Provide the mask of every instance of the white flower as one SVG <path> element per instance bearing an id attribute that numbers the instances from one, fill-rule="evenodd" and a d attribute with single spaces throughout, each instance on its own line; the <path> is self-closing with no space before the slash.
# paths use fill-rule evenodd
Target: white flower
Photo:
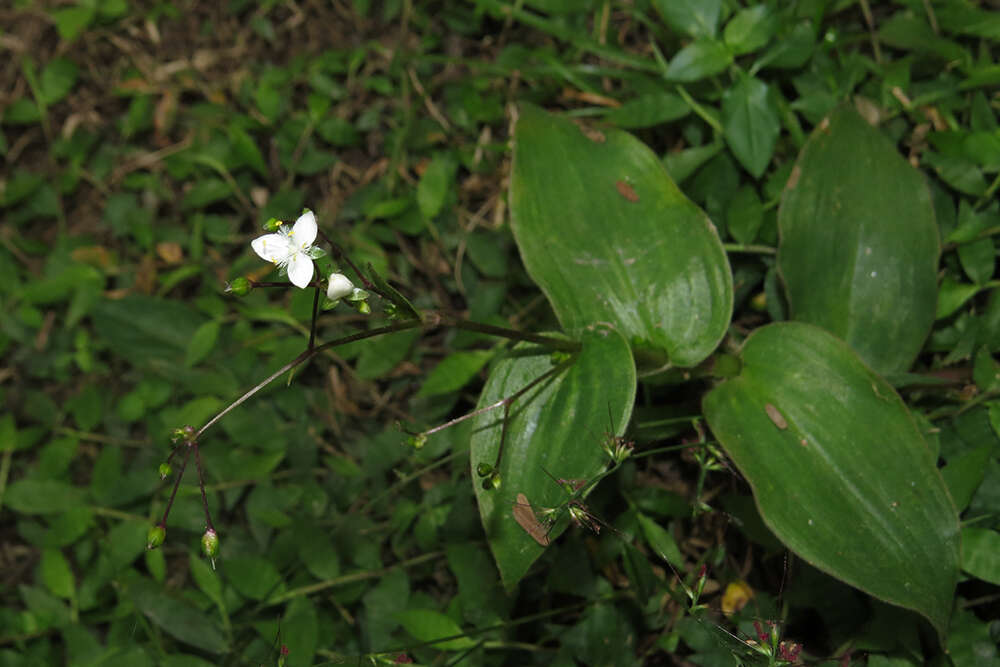
<path id="1" fill-rule="evenodd" d="M 332 301 L 337 301 L 342 298 L 353 294 L 355 288 L 351 280 L 344 275 L 339 273 L 330 274 L 327 292 L 327 297 Z"/>
<path id="2" fill-rule="evenodd" d="M 299 288 L 305 288 L 313 278 L 313 250 L 312 245 L 316 238 L 318 230 L 314 212 L 306 210 L 296 221 L 290 231 L 283 225 L 277 233 L 264 235 L 253 240 L 251 245 L 254 251 L 262 258 L 286 269 L 289 280 Z"/>

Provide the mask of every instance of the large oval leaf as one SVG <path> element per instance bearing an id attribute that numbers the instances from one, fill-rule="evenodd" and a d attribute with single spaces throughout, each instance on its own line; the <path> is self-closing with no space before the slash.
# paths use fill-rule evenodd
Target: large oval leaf
<path id="1" fill-rule="evenodd" d="M 798 323 L 778 323 L 758 329 L 743 345 L 741 374 L 713 389 L 704 400 L 704 411 L 713 432 L 753 488 L 759 511 L 767 525 L 790 549 L 815 566 L 877 598 L 923 613 L 942 635 L 946 628 L 959 569 L 959 525 L 956 511 L 931 452 L 899 396 L 887 382 L 871 371 L 845 343 L 817 327 Z"/>
<path id="2" fill-rule="evenodd" d="M 494 464 L 500 444 L 503 416 L 502 407 L 483 414 L 477 420 L 471 443 L 471 465 L 479 508 L 486 534 L 505 586 L 512 589 L 543 550 L 515 520 L 512 509 L 518 495 L 522 493 L 535 509 L 560 506 L 566 499 L 564 490 L 546 475 L 546 471 L 558 478 L 589 479 L 603 470 L 608 459 L 598 442 L 604 432 L 623 433 L 630 417 L 635 395 L 636 377 L 631 352 L 623 337 L 608 325 L 596 325 L 582 331 L 582 347 L 573 365 L 533 387 L 512 404 L 500 468 L 502 483 L 501 489 L 484 491 L 476 474 L 479 463 Z M 494 365 L 479 400 L 479 407 L 489 406 L 519 391 L 555 367 L 551 355 L 537 346 L 521 344 L 506 358 Z M 549 534 L 550 539 L 557 537 L 558 527 Z"/>
<path id="3" fill-rule="evenodd" d="M 922 175 L 901 157 L 892 143 L 851 109 L 842 107 L 821 123 L 804 148 L 786 188 L 778 215 L 780 238 L 778 263 L 787 291 L 793 319 L 820 325 L 848 342 L 871 367 L 882 374 L 907 370 L 927 338 L 935 316 L 937 263 L 939 254 L 939 237 L 929 191 Z"/>
<path id="4" fill-rule="evenodd" d="M 667 356 L 677 366 L 695 366 L 711 353 L 727 329 L 733 302 L 731 271 L 718 234 L 705 213 L 683 195 L 670 178 L 657 155 L 626 132 L 609 129 L 584 135 L 573 123 L 527 105 L 522 108 L 516 128 L 510 199 L 512 229 L 528 272 L 546 294 L 563 327 L 572 334 L 597 321 L 610 322 L 641 350 Z"/>

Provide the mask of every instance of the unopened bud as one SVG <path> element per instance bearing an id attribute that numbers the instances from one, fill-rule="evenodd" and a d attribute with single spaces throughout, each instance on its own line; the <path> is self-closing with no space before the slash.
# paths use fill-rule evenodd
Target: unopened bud
<path id="1" fill-rule="evenodd" d="M 215 567 L 215 558 L 219 551 L 219 539 L 217 534 L 212 528 L 208 528 L 202 536 L 201 541 L 202 551 L 205 556 L 211 559 L 213 568 Z"/>
<path id="2" fill-rule="evenodd" d="M 487 491 L 491 491 L 499 489 L 502 484 L 502 478 L 499 472 L 494 471 L 494 472 L 484 479 L 482 483 L 482 488 Z"/>
<path id="3" fill-rule="evenodd" d="M 165 480 L 172 472 L 172 468 L 169 464 L 164 462 L 159 465 L 158 470 L 161 480 Z"/>
<path id="4" fill-rule="evenodd" d="M 421 449 L 426 444 L 427 440 L 427 435 L 423 433 L 412 436 L 407 439 L 407 444 L 415 449 Z"/>
<path id="5" fill-rule="evenodd" d="M 275 232 L 284 224 L 282 221 L 272 217 L 264 223 L 263 228 L 266 231 L 271 232 Z"/>
<path id="6" fill-rule="evenodd" d="M 227 294 L 231 293 L 237 296 L 245 296 L 252 290 L 252 284 L 246 277 L 238 277 L 227 283 L 225 290 Z"/>
<path id="7" fill-rule="evenodd" d="M 182 427 L 174 429 L 171 433 L 171 440 L 176 443 L 179 440 L 183 440 L 188 443 L 194 439 L 195 431 L 193 427 L 189 425 L 186 425 Z"/>
<path id="8" fill-rule="evenodd" d="M 157 548 L 162 545 L 165 540 L 165 536 L 166 532 L 163 524 L 156 524 L 150 528 L 147 534 L 147 549 L 150 550 Z"/>
<path id="9" fill-rule="evenodd" d="M 479 477 L 484 478 L 492 474 L 493 472 L 493 466 L 485 462 L 478 464 L 477 469 L 477 473 Z"/>

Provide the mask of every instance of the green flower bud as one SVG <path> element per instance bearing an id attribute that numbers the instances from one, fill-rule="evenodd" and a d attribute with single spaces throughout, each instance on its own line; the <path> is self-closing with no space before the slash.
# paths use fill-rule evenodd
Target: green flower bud
<path id="1" fill-rule="evenodd" d="M 477 473 L 479 477 L 487 477 L 493 473 L 493 466 L 487 463 L 480 463 L 477 467 Z"/>
<path id="2" fill-rule="evenodd" d="M 172 468 L 169 464 L 164 462 L 160 464 L 158 470 L 161 480 L 165 480 L 172 472 Z"/>
<path id="3" fill-rule="evenodd" d="M 219 550 L 219 539 L 217 534 L 212 528 L 208 528 L 202 536 L 201 541 L 202 551 L 204 555 L 212 560 L 213 570 L 215 566 L 214 562 Z"/>
<path id="4" fill-rule="evenodd" d="M 249 293 L 253 288 L 251 283 L 246 277 L 239 277 L 226 284 L 225 293 L 230 293 L 242 297 Z"/>
<path id="5" fill-rule="evenodd" d="M 191 425 L 186 425 L 182 427 L 174 429 L 171 433 L 171 440 L 175 443 L 179 440 L 184 440 L 185 442 L 189 442 L 193 440 L 195 434 L 195 430 Z"/>
<path id="6" fill-rule="evenodd" d="M 161 546 L 165 539 L 166 530 L 163 524 L 156 524 L 150 528 L 147 534 L 147 549 L 151 550 Z"/>
<path id="7" fill-rule="evenodd" d="M 411 437 L 407 439 L 407 444 L 415 449 L 420 449 L 426 444 L 427 440 L 427 435 L 422 433 Z"/>
<path id="8" fill-rule="evenodd" d="M 272 217 L 265 222 L 263 226 L 263 230 L 270 232 L 275 232 L 284 224 L 282 221 Z"/>
<path id="9" fill-rule="evenodd" d="M 367 300 L 353 301 L 352 304 L 358 311 L 360 313 L 364 315 L 370 314 L 371 310 L 370 306 Z"/>
<path id="10" fill-rule="evenodd" d="M 484 479 L 482 484 L 482 488 L 487 491 L 491 491 L 499 489 L 502 484 L 502 476 L 497 472 L 495 471 Z"/>

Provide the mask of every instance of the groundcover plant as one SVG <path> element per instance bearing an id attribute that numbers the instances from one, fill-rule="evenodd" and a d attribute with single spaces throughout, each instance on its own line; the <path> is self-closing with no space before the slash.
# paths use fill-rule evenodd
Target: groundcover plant
<path id="1" fill-rule="evenodd" d="M 715 0 L 389 2 L 17 2 L 0 10 L 0 156 L 0 305 L 0 573 L 0 665 L 315 665 L 319 664 L 622 665 L 1000 665 L 1000 460 L 1000 299 L 995 272 L 1000 180 L 1000 15 L 989 4 L 963 0 L 744 2 Z"/>

